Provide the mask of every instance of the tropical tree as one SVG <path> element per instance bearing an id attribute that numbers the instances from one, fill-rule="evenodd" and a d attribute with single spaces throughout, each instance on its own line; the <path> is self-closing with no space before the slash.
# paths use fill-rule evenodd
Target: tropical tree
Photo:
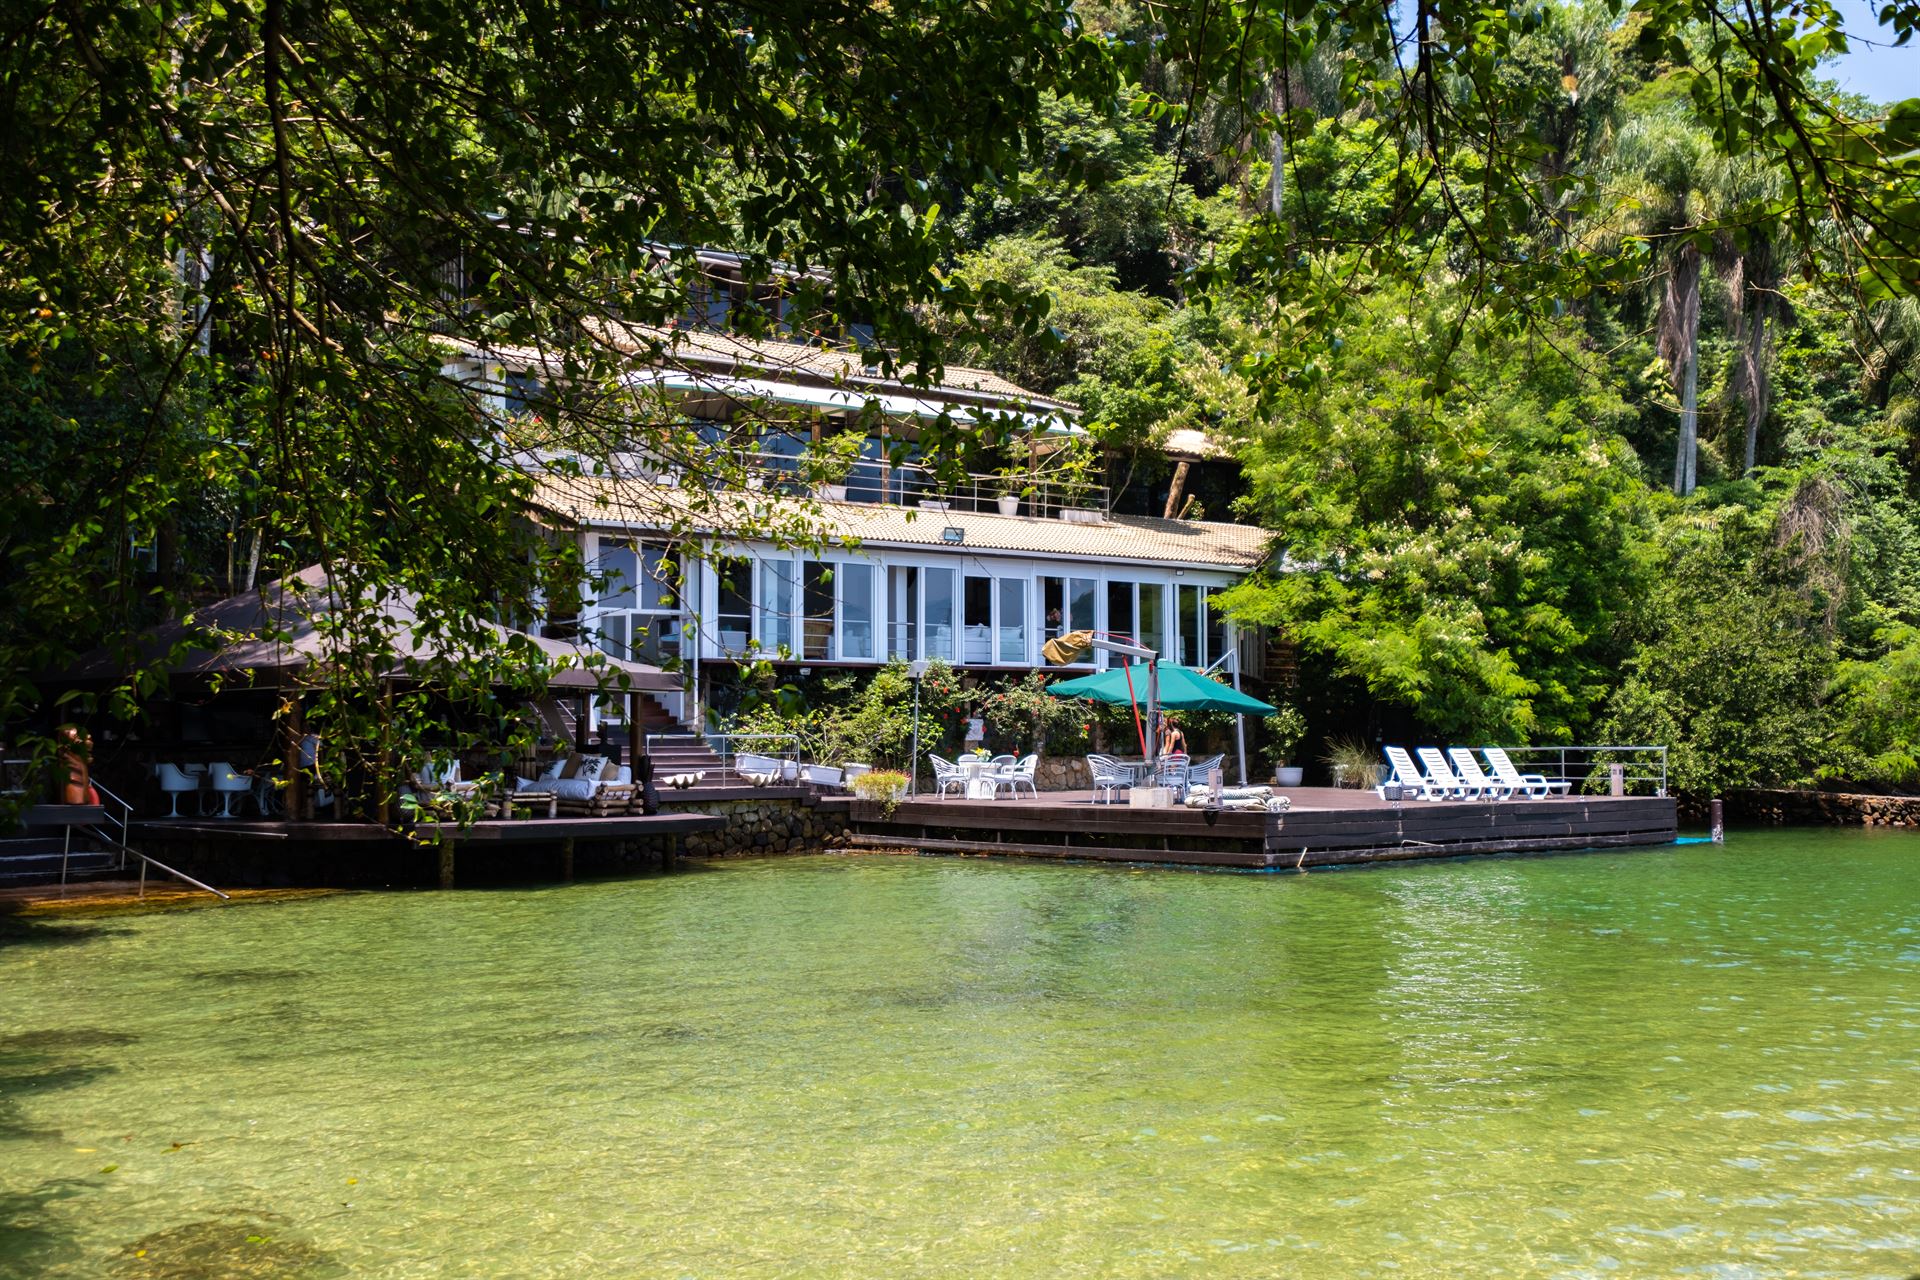
<path id="1" fill-rule="evenodd" d="M 1703 227 L 1717 207 L 1710 183 L 1716 171 L 1710 138 L 1679 103 L 1668 103 L 1661 110 L 1635 114 L 1620 135 L 1615 157 L 1614 197 L 1657 261 L 1656 349 L 1666 368 L 1678 408 L 1678 428 L 1672 486 L 1675 495 L 1690 495 L 1697 485 L 1699 358 Z"/>

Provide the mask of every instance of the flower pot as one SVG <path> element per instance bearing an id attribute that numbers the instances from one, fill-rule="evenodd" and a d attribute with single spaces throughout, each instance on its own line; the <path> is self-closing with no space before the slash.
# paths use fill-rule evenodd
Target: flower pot
<path id="1" fill-rule="evenodd" d="M 1275 782 L 1278 787 L 1297 787 L 1302 785 L 1304 770 L 1302 766 L 1280 766 L 1275 769 Z"/>
<path id="2" fill-rule="evenodd" d="M 996 500 L 999 514 L 1003 516 L 1015 516 L 1019 513 L 1020 498 L 1017 494 L 999 495 Z"/>

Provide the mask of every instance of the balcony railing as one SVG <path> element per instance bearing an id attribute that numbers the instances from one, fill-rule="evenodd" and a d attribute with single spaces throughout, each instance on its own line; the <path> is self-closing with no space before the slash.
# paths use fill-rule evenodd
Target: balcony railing
<path id="1" fill-rule="evenodd" d="M 914 507 L 936 511 L 1102 520 L 1110 514 L 1110 487 L 1044 474 L 1010 477 L 970 472 L 958 478 L 942 478 L 925 465 L 861 459 L 849 465 L 842 459 L 725 449 L 713 470 L 691 478 L 676 467 L 652 465 L 641 455 L 627 455 L 620 470 L 674 485 L 692 483 L 715 487 L 743 477 L 746 489 L 840 501 Z"/>

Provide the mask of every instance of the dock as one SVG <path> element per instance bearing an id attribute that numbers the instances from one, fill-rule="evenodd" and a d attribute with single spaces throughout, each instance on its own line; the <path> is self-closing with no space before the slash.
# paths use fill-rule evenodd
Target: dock
<path id="1" fill-rule="evenodd" d="M 1439 857 L 1670 845 L 1678 837 L 1675 800 L 1660 796 L 1582 796 L 1463 801 L 1383 801 L 1370 791 L 1292 787 L 1287 812 L 1132 807 L 1124 801 L 1104 804 L 1088 792 L 1048 792 L 1016 798 L 968 800 L 953 796 L 903 798 L 890 812 L 877 802 L 856 799 L 834 802 L 847 805 L 850 844 L 864 848 L 1257 870 L 1282 870 Z"/>

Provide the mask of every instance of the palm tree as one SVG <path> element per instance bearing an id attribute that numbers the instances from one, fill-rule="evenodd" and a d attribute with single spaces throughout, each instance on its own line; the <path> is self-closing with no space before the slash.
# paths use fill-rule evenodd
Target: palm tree
<path id="1" fill-rule="evenodd" d="M 1633 211 L 1634 229 L 1648 240 L 1664 266 L 1655 331 L 1657 351 L 1667 367 L 1681 411 L 1672 488 L 1677 495 L 1691 494 L 1697 485 L 1699 324 L 1702 268 L 1701 229 L 1715 209 L 1713 149 L 1708 135 L 1677 106 L 1636 116 L 1621 131 L 1615 155 L 1614 193 L 1619 206 Z"/>
<path id="2" fill-rule="evenodd" d="M 1781 190 L 1778 170 L 1745 155 L 1720 159 L 1709 171 L 1708 182 L 1726 208 L 1749 211 L 1739 216 L 1728 214 L 1714 238 L 1714 265 L 1726 281 L 1732 327 L 1738 354 L 1732 389 L 1745 407 L 1743 474 L 1751 474 L 1757 462 L 1758 437 L 1770 403 L 1773 330 L 1790 315 L 1782 288 L 1789 266 L 1790 243 L 1766 208 Z"/>

